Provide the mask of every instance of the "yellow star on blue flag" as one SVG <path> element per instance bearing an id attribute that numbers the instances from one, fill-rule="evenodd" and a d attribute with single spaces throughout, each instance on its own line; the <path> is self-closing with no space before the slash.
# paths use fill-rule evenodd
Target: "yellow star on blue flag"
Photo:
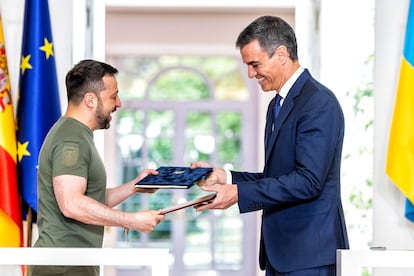
<path id="1" fill-rule="evenodd" d="M 21 72 L 22 76 L 24 74 L 26 69 L 32 69 L 32 67 L 29 61 L 30 61 L 31 56 L 30 54 L 26 56 L 24 56 L 26 57 L 22 56 L 20 68 L 21 68 Z"/>
<path id="2" fill-rule="evenodd" d="M 49 42 L 47 38 L 44 38 L 44 45 L 40 47 L 40 50 L 44 51 L 46 56 L 46 60 L 47 59 L 51 56 L 53 56 L 53 43 Z"/>
<path id="3" fill-rule="evenodd" d="M 18 161 L 20 162 L 23 158 L 25 156 L 30 156 L 30 153 L 27 148 L 28 148 L 28 146 L 29 142 L 21 143 L 19 140 L 18 142 L 17 149 Z"/>
<path id="4" fill-rule="evenodd" d="M 53 49 L 53 43 L 48 4 L 48 0 L 26 0 L 25 5 L 21 60 L 20 66 L 21 70 L 19 82 L 19 93 L 17 110 L 18 128 L 17 132 L 18 148 L 18 161 L 19 183 L 21 195 L 23 202 L 24 212 L 30 208 L 37 212 L 37 163 L 39 154 L 43 141 L 49 130 L 61 115 L 59 95 L 55 61 Z"/>

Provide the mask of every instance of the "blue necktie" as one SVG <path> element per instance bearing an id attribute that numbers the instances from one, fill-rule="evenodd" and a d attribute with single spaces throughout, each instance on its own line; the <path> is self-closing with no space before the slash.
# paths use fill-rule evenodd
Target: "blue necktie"
<path id="1" fill-rule="evenodd" d="M 276 96 L 276 102 L 274 108 L 274 121 L 275 121 L 280 111 L 281 105 L 280 103 L 282 98 L 278 93 Z"/>

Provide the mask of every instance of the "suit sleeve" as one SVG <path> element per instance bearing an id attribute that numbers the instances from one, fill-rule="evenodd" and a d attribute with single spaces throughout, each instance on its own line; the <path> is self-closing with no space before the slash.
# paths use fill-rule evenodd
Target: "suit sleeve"
<path id="1" fill-rule="evenodd" d="M 318 90 L 308 97 L 305 102 L 296 105 L 283 124 L 265 166 L 263 174 L 233 173 L 233 182 L 238 185 L 238 192 L 240 212 L 246 212 L 269 208 L 282 208 L 289 205 L 309 201 L 321 195 L 322 191 L 326 193 L 338 193 L 339 185 L 338 172 L 340 165 L 344 124 L 342 110 L 334 95 L 328 90 Z"/>

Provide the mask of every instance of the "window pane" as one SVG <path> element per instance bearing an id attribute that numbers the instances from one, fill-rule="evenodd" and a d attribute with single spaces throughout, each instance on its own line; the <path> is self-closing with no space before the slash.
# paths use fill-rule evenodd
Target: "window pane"
<path id="1" fill-rule="evenodd" d="M 159 69 L 158 58 L 153 58 L 144 57 L 142 58 L 126 58 L 121 61 L 117 61 L 120 63 L 119 67 L 120 69 L 118 75 L 118 84 L 120 88 L 120 93 L 122 100 L 139 99 L 143 99 L 147 88 L 147 84 L 150 79 L 153 78 Z"/>
<path id="2" fill-rule="evenodd" d="M 150 88 L 149 93 L 149 98 L 153 100 L 175 100 L 180 101 L 205 99 L 209 98 L 209 92 L 208 87 L 204 79 L 200 75 L 193 71 L 186 69 L 174 68 L 166 71 L 159 76 L 154 83 Z"/>
<path id="3" fill-rule="evenodd" d="M 118 147 L 121 154 L 122 161 L 123 181 L 129 180 L 135 177 L 136 174 L 142 165 L 141 161 L 142 157 L 142 149 L 144 140 L 143 133 L 143 120 L 144 114 L 143 112 L 125 109 L 126 110 L 120 110 L 118 114 L 117 132 L 118 134 Z"/>
<path id="4" fill-rule="evenodd" d="M 188 112 L 186 116 L 185 141 L 186 139 L 184 160 L 188 163 L 199 160 L 200 161 L 210 161 L 210 155 L 214 152 L 215 146 L 215 140 L 212 132 L 213 126 L 211 114 L 207 112 Z"/>
<path id="5" fill-rule="evenodd" d="M 169 164 L 171 163 L 173 156 L 173 151 L 174 147 L 173 142 L 175 124 L 174 123 L 174 111 L 149 111 L 148 114 L 146 134 L 148 146 L 149 159 L 152 163 L 152 167 L 156 168 L 162 165 Z"/>
<path id="6" fill-rule="evenodd" d="M 217 81 L 215 88 L 215 97 L 219 100 L 231 100 L 246 101 L 250 98 L 247 90 L 245 87 L 244 81 L 240 73 L 236 71 L 224 78 Z"/>
<path id="7" fill-rule="evenodd" d="M 201 69 L 208 77 L 208 79 L 214 83 L 214 88 L 215 98 L 218 100 L 232 100 L 247 101 L 249 97 L 248 96 L 249 94 L 247 90 L 242 76 L 240 72 L 237 59 L 230 57 L 209 57 L 204 59 Z"/>
<path id="8" fill-rule="evenodd" d="M 212 224 L 209 218 L 209 212 L 201 212 L 189 219 L 186 224 L 185 248 L 184 251 L 183 262 L 188 269 L 208 269 L 212 267 L 212 257 L 211 242 L 212 244 L 211 228 Z"/>
<path id="9" fill-rule="evenodd" d="M 122 181 L 125 182 L 136 177 L 137 173 L 142 169 L 142 152 L 144 139 L 143 134 L 143 122 L 144 114 L 143 112 L 129 109 L 119 110 L 117 117 L 118 123 L 117 121 L 118 146 L 117 144 L 120 153 L 121 163 Z"/>
<path id="10" fill-rule="evenodd" d="M 210 269 L 212 266 L 213 254 L 211 246 L 212 242 L 212 216 L 211 218 L 212 211 L 197 212 L 192 208 L 186 208 L 186 225 L 185 244 L 183 260 L 185 265 L 190 269 Z M 188 200 L 191 200 L 206 194 L 206 193 L 196 186 L 195 186 L 189 190 L 188 196 Z"/>
<path id="11" fill-rule="evenodd" d="M 221 269 L 237 270 L 241 268 L 242 258 L 242 239 L 243 227 L 239 216 L 237 204 L 223 212 L 217 212 L 217 216 L 215 226 L 215 236 L 216 238 L 214 242 L 215 254 L 214 264 L 216 264 L 216 268 Z"/>
<path id="12" fill-rule="evenodd" d="M 171 198 L 172 198 L 170 190 L 164 190 L 160 189 L 155 193 L 150 195 L 149 210 L 156 210 L 163 209 L 167 207 L 171 206 Z M 154 230 L 154 231 L 150 233 L 150 238 L 153 240 L 161 240 L 165 241 L 170 240 L 171 236 L 171 221 L 170 216 L 166 216 L 166 219 L 160 222 Z"/>
<path id="13" fill-rule="evenodd" d="M 219 164 L 222 166 L 226 165 L 227 168 L 230 163 L 231 165 L 231 169 L 239 169 L 241 165 L 241 156 L 240 154 L 242 150 L 240 142 L 241 140 L 241 114 L 238 112 L 219 112 L 217 115 L 217 126 L 218 130 L 217 139 L 217 156 Z"/>

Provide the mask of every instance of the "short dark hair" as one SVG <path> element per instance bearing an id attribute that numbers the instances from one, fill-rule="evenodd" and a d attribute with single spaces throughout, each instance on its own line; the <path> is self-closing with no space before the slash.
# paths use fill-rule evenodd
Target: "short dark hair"
<path id="1" fill-rule="evenodd" d="M 295 61 L 298 60 L 297 49 L 297 45 L 295 33 L 292 27 L 285 21 L 279 17 L 273 16 L 263 16 L 256 19 L 245 28 L 239 35 L 236 42 L 236 47 L 241 49 L 254 40 L 258 40 L 260 47 L 266 51 L 270 57 L 273 55 L 277 47 L 284 45 L 287 49 L 291 59 Z"/>
<path id="2" fill-rule="evenodd" d="M 88 59 L 79 62 L 67 73 L 65 83 L 66 81 L 67 96 L 68 100 L 76 104 L 79 104 L 87 92 L 92 92 L 98 95 L 100 91 L 104 90 L 104 86 L 103 77 L 107 75 L 113 76 L 118 73 L 118 70 L 112 66 L 108 64 L 94 60 Z"/>

